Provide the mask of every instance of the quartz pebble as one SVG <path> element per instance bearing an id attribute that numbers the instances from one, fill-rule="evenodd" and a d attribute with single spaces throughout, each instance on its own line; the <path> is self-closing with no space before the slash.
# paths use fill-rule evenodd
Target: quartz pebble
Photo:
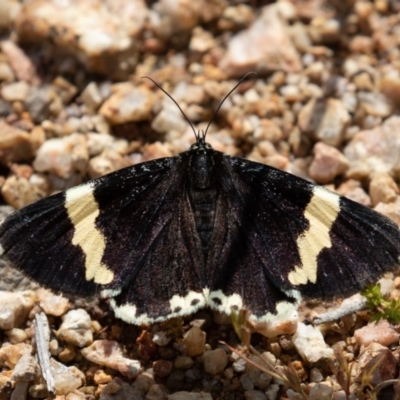
<path id="1" fill-rule="evenodd" d="M 245 360 L 241 358 L 238 358 L 237 360 L 233 362 L 232 366 L 235 372 L 240 373 L 244 372 L 247 364 Z"/>
<path id="2" fill-rule="evenodd" d="M 400 104 L 400 76 L 397 74 L 389 74 L 384 76 L 383 76 L 380 82 L 381 92 L 396 105 L 399 106 Z"/>
<path id="3" fill-rule="evenodd" d="M 0 81 L 9 83 L 14 81 L 15 80 L 15 76 L 13 71 L 8 63 L 4 60 L 0 60 Z M 1 11 L 0 9 L 0 13 L 1 15 Z M 0 6 L 1 8 L 1 4 Z"/>
<path id="4" fill-rule="evenodd" d="M 293 336 L 293 341 L 294 345 L 301 356 L 304 360 L 311 363 L 315 363 L 320 360 L 329 358 L 333 357 L 333 350 L 326 344 L 322 335 L 318 328 L 316 328 L 310 325 L 306 325 L 302 323 L 299 323 L 296 331 Z"/>
<path id="5" fill-rule="evenodd" d="M 229 6 L 224 9 L 219 22 L 219 28 L 225 30 L 235 30 L 239 28 L 244 28 L 248 26 L 252 22 L 254 18 L 254 9 L 246 4 L 238 4 L 234 6 Z"/>
<path id="6" fill-rule="evenodd" d="M 345 391 L 343 390 L 337 390 L 339 391 L 335 391 L 332 396 L 332 400 L 348 400 L 348 397 Z M 350 399 L 353 400 L 356 398 L 352 396 L 351 395 Z"/>
<path id="7" fill-rule="evenodd" d="M 48 118 L 53 114 L 57 114 L 61 111 L 62 107 L 62 101 L 55 90 L 51 85 L 44 85 L 38 88 L 31 87 L 26 98 L 25 103 L 26 108 L 30 116 L 34 122 L 39 123 Z"/>
<path id="8" fill-rule="evenodd" d="M 153 368 L 149 368 L 142 372 L 137 376 L 135 381 L 132 385 L 141 392 L 144 397 L 155 383 L 155 380 Z"/>
<path id="9" fill-rule="evenodd" d="M 262 9 L 261 16 L 252 23 L 249 28 L 242 31 L 236 35 L 229 41 L 226 55 L 222 59 L 219 65 L 220 68 L 232 76 L 239 76 L 249 71 L 281 70 L 294 72 L 299 71 L 301 67 L 300 56 L 290 39 L 286 23 L 278 16 L 279 10 L 277 5 L 269 5 Z"/>
<path id="10" fill-rule="evenodd" d="M 70 178 L 75 171 L 86 172 L 88 166 L 89 156 L 85 137 L 81 134 L 76 133 L 64 138 L 55 138 L 47 140 L 40 148 L 33 163 L 34 169 L 39 172 L 50 172 L 61 178 L 66 179 Z"/>
<path id="11" fill-rule="evenodd" d="M 192 327 L 185 335 L 182 342 L 185 347 L 187 355 L 192 357 L 203 353 L 206 340 L 206 333 L 201 330 L 200 328 L 196 327 Z"/>
<path id="12" fill-rule="evenodd" d="M 86 136 L 87 140 L 87 144 L 88 150 L 90 157 L 93 157 L 99 155 L 105 151 L 105 150 L 110 148 L 114 146 L 117 140 L 111 135 L 107 134 L 102 134 L 89 132 Z M 123 142 L 127 147 L 127 142 L 123 140 L 117 142 Z"/>
<path id="13" fill-rule="evenodd" d="M 57 295 L 48 290 L 40 288 L 36 292 L 40 303 L 40 307 L 43 309 L 46 314 L 56 316 L 60 316 L 64 314 L 69 310 L 70 306 L 69 300 L 61 295 Z"/>
<path id="14" fill-rule="evenodd" d="M 93 342 L 90 346 L 81 350 L 82 355 L 88 360 L 94 363 L 108 367 L 119 371 L 123 375 L 131 379 L 136 378 L 142 368 L 139 361 L 126 358 L 122 355 L 122 351 L 120 346 L 116 341 L 98 340 Z"/>
<path id="15" fill-rule="evenodd" d="M 107 149 L 97 157 L 93 157 L 89 162 L 88 169 L 88 173 L 91 179 L 94 179 L 122 168 L 129 166 L 130 162 L 126 158 L 122 157 L 120 153 L 112 149 Z"/>
<path id="16" fill-rule="evenodd" d="M 127 83 L 116 87 L 114 93 L 104 102 L 99 111 L 99 113 L 103 116 L 113 125 L 136 121 L 141 121 L 150 119 L 154 98 L 154 93 L 143 87 L 136 87 L 131 84 Z"/>
<path id="17" fill-rule="evenodd" d="M 286 395 L 289 400 L 302 400 L 305 398 L 302 395 L 295 391 L 291 389 L 289 389 L 286 391 Z"/>
<path id="18" fill-rule="evenodd" d="M 166 387 L 164 385 L 160 384 L 155 384 L 153 385 L 152 385 L 147 394 L 145 400 L 167 400 L 168 391 Z"/>
<path id="19" fill-rule="evenodd" d="M 76 350 L 75 346 L 71 345 L 66 345 L 62 350 L 58 352 L 58 358 L 61 362 L 66 363 L 73 361 L 77 353 Z"/>
<path id="20" fill-rule="evenodd" d="M 14 127 L 1 120 L 0 123 L 0 159 L 1 163 L 6 164 L 10 162 L 28 161 L 28 160 L 32 159 L 36 150 L 36 143 L 32 140 L 32 136 L 23 130 Z"/>
<path id="21" fill-rule="evenodd" d="M 22 329 L 17 328 L 13 328 L 13 329 L 4 332 L 7 335 L 8 339 L 11 344 L 15 344 L 24 342 L 28 337 L 26 331 Z"/>
<path id="22" fill-rule="evenodd" d="M 57 336 L 59 339 L 76 346 L 80 347 L 84 347 L 89 345 L 93 343 L 93 335 L 91 327 L 91 320 L 89 314 L 83 309 L 74 309 L 65 314 L 62 318 L 63 322 L 57 332 Z"/>
<path id="23" fill-rule="evenodd" d="M 261 389 L 266 390 L 271 382 L 271 377 L 263 372 L 257 367 L 251 363 L 247 363 L 245 369 L 246 374 L 254 386 L 255 387 Z M 249 358 L 256 364 L 264 366 L 265 364 L 265 360 L 255 355 L 251 355 Z M 276 360 L 272 353 L 264 353 L 263 355 L 272 365 L 276 365 Z"/>
<path id="24" fill-rule="evenodd" d="M 20 82 L 16 82 L 5 85 L 1 88 L 0 94 L 2 98 L 3 99 L 9 102 L 19 101 L 24 102 L 28 96 L 29 90 L 30 87 L 28 83 L 23 81 L 18 81 Z"/>
<path id="25" fill-rule="evenodd" d="M 161 378 L 167 377 L 171 372 L 172 370 L 172 364 L 170 361 L 166 360 L 156 360 L 153 364 L 153 370 L 155 375 Z"/>
<path id="26" fill-rule="evenodd" d="M 83 2 L 61 4 L 61 3 L 36 0 L 24 5 L 16 21 L 16 28 L 20 40 L 36 43 L 54 43 L 54 31 L 57 31 L 56 47 L 64 53 L 74 54 L 84 65 L 88 70 L 109 76 L 115 79 L 121 79 L 126 78 L 136 65 L 136 55 L 138 44 L 135 38 L 141 30 L 147 15 L 147 8 L 143 0 L 113 3 L 107 6 L 100 2 L 94 8 L 91 3 Z"/>
<path id="27" fill-rule="evenodd" d="M 251 380 L 250 376 L 246 373 L 245 373 L 240 376 L 240 381 L 244 390 L 252 390 L 254 389 L 254 385 L 252 381 Z"/>
<path id="28" fill-rule="evenodd" d="M 152 28 L 156 33 L 162 37 L 167 38 L 171 37 L 173 34 L 189 32 L 197 25 L 200 17 L 201 6 L 200 3 L 188 1 L 177 2 L 170 0 L 160 0 L 156 10 L 158 14 L 158 18 L 153 20 Z"/>
<path id="29" fill-rule="evenodd" d="M 282 349 L 282 350 L 287 351 L 291 351 L 289 350 L 293 349 L 294 345 L 292 336 L 285 334 L 286 335 L 281 335 L 279 338 L 279 344 Z"/>
<path id="30" fill-rule="evenodd" d="M 245 391 L 244 394 L 246 400 L 267 400 L 267 396 L 262 392 L 258 390 L 247 390 L 249 391 Z"/>
<path id="31" fill-rule="evenodd" d="M 226 366 L 228 361 L 227 356 L 224 350 L 220 348 L 214 350 L 204 351 L 203 358 L 204 368 L 206 372 L 212 375 L 216 375 L 222 373 Z"/>
<path id="32" fill-rule="evenodd" d="M 399 334 L 395 330 L 391 328 L 390 324 L 386 320 L 382 320 L 376 323 L 373 322 L 359 329 L 355 330 L 354 337 L 359 345 L 369 346 L 372 343 L 378 343 L 384 346 L 389 346 L 395 343 L 399 343 Z"/>
<path id="33" fill-rule="evenodd" d="M 98 109 L 103 101 L 103 98 L 99 89 L 98 85 L 94 82 L 90 82 L 82 92 L 80 97 L 81 101 L 85 104 L 89 111 L 94 112 Z"/>
<path id="34" fill-rule="evenodd" d="M 71 392 L 66 395 L 65 400 L 86 400 L 87 398 L 88 397 L 84 393 L 79 390 L 74 390 L 76 391 Z M 57 397 L 55 398 L 58 400 Z"/>
<path id="35" fill-rule="evenodd" d="M 396 183 L 390 175 L 386 173 L 377 174 L 372 177 L 369 187 L 369 191 L 371 199 L 372 205 L 375 206 L 380 203 L 390 203 L 396 200 L 399 193 L 399 189 Z"/>
<path id="36" fill-rule="evenodd" d="M 179 369 L 183 369 L 185 370 L 190 368 L 193 366 L 194 362 L 192 358 L 187 356 L 177 356 L 174 362 L 174 364 L 175 368 Z"/>
<path id="37" fill-rule="evenodd" d="M 381 117 L 388 117 L 392 112 L 392 107 L 385 97 L 379 93 L 367 92 L 362 92 L 362 91 L 358 93 L 358 99 L 360 103 L 359 107 L 362 108 L 365 113 L 372 116 Z"/>
<path id="38" fill-rule="evenodd" d="M 11 369 L 15 367 L 20 359 L 26 352 L 31 353 L 32 349 L 31 345 L 23 343 L 12 345 L 7 345 L 0 348 L 0 365 L 5 366 Z"/>
<path id="39" fill-rule="evenodd" d="M 183 118 L 182 114 L 175 110 L 171 110 L 163 108 L 154 118 L 151 123 L 151 128 L 155 131 L 159 133 L 166 133 L 172 131 L 172 130 L 178 132 L 183 133 L 187 128 L 187 122 Z"/>
<path id="40" fill-rule="evenodd" d="M 115 378 L 102 388 L 99 400 L 124 400 L 131 399 L 140 400 L 144 400 L 144 398 L 140 392 L 137 388 L 133 387 L 126 382 L 119 378 Z"/>
<path id="41" fill-rule="evenodd" d="M 398 155 L 400 152 L 400 116 L 391 116 L 380 126 L 370 130 L 364 130 L 357 133 L 344 149 L 344 153 L 350 164 L 349 169 L 346 173 L 347 177 L 360 180 L 369 178 L 377 173 L 389 173 L 397 171 L 400 167 L 400 161 Z"/>
<path id="42" fill-rule="evenodd" d="M 339 146 L 343 140 L 345 130 L 350 121 L 350 115 L 341 101 L 333 98 L 323 99 L 315 99 L 313 98 L 302 108 L 298 116 L 298 125 L 303 132 L 308 134 L 315 140 L 321 141 L 331 146 Z"/>
<path id="43" fill-rule="evenodd" d="M 331 182 L 339 175 L 343 174 L 347 169 L 349 164 L 345 156 L 337 149 L 322 142 L 318 142 L 314 147 L 313 151 L 315 156 L 309 168 L 310 177 L 320 184 L 325 184 Z"/>
<path id="44" fill-rule="evenodd" d="M 360 355 L 355 370 L 355 379 L 361 379 L 362 374 L 366 371 L 370 372 L 369 382 L 374 386 L 381 382 L 383 382 L 395 378 L 397 370 L 397 362 L 396 358 L 388 348 L 378 343 L 371 343 Z"/>
<path id="45" fill-rule="evenodd" d="M 316 383 L 311 389 L 309 395 L 309 400 L 330 400 L 332 399 L 332 395 L 334 391 L 333 388 L 322 383 Z"/>
<path id="46" fill-rule="evenodd" d="M 365 206 L 371 206 L 371 199 L 362 187 L 361 183 L 358 181 L 353 179 L 349 179 L 349 180 L 340 185 L 337 190 L 337 193 L 359 203 Z"/>
<path id="47" fill-rule="evenodd" d="M 194 27 L 193 32 L 189 46 L 190 50 L 195 52 L 204 53 L 215 47 L 216 43 L 215 39 L 211 33 L 205 30 L 200 27 Z"/>
<path id="48" fill-rule="evenodd" d="M 277 395 L 279 390 L 280 389 L 278 384 L 274 383 L 272 384 L 271 384 L 265 392 L 266 396 L 267 396 L 268 400 L 275 400 L 277 399 Z"/>
<path id="49" fill-rule="evenodd" d="M 8 370 L 10 371 L 4 371 L 0 372 L 0 395 L 4 397 L 2 398 L 8 399 L 12 391 L 13 387 L 10 377 L 12 373 L 12 371 Z"/>
<path id="50" fill-rule="evenodd" d="M 45 197 L 45 193 L 38 187 L 32 184 L 30 180 L 26 178 L 12 175 L 11 174 L 4 182 L 1 188 L 1 193 L 6 202 L 6 203 L 10 205 L 16 209 L 19 209 L 40 199 Z"/>
<path id="51" fill-rule="evenodd" d="M 152 341 L 158 345 L 159 346 L 165 346 L 171 341 L 171 337 L 168 336 L 165 332 L 161 331 L 154 333 L 153 338 L 152 336 Z"/>
<path id="52" fill-rule="evenodd" d="M 9 330 L 13 328 L 21 326 L 25 321 L 34 304 L 34 293 L 29 291 L 25 292 L 19 292 L 13 293 L 0 291 L 1 304 L 0 315 L 0 329 L 5 330 Z"/>
<path id="53" fill-rule="evenodd" d="M 111 382 L 113 378 L 112 377 L 112 376 L 106 373 L 105 372 L 103 369 L 97 369 L 93 378 L 94 382 L 98 384 L 105 384 Z"/>
<path id="54" fill-rule="evenodd" d="M 50 364 L 54 379 L 56 390 L 57 395 L 65 395 L 74 390 L 82 386 L 85 381 L 85 375 L 79 369 L 74 366 L 68 367 L 55 360 L 52 357 L 50 360 Z"/>
<path id="55" fill-rule="evenodd" d="M 396 224 L 400 225 L 400 196 L 397 196 L 395 201 L 387 204 L 382 202 L 377 205 L 374 209 L 376 211 L 384 215 L 393 220 Z"/>
<path id="56" fill-rule="evenodd" d="M 323 376 L 319 368 L 313 367 L 315 368 L 311 368 L 310 373 L 310 381 L 313 382 L 318 383 L 322 381 L 323 380 Z"/>
<path id="57" fill-rule="evenodd" d="M 38 80 L 36 73 L 36 70 L 32 61 L 28 56 L 17 44 L 10 40 L 3 40 L 0 46 L 3 54 L 4 54 L 6 59 L 19 81 L 33 82 L 37 82 Z"/>
<path id="58" fill-rule="evenodd" d="M 31 348 L 26 348 L 21 358 L 19 359 L 12 372 L 11 380 L 16 381 L 31 381 L 40 376 L 40 368 L 36 359 L 31 353 Z"/>
<path id="59" fill-rule="evenodd" d="M 46 389 L 46 384 L 42 381 L 39 383 L 34 383 L 29 386 L 28 391 L 29 396 L 33 397 L 34 398 L 46 398 L 46 397 L 48 394 L 47 387 Z"/>

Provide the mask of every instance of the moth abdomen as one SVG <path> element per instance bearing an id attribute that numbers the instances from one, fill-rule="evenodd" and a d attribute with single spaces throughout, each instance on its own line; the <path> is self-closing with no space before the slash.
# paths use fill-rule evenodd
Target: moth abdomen
<path id="1" fill-rule="evenodd" d="M 215 223 L 215 213 L 218 196 L 218 187 L 215 180 L 213 154 L 208 151 L 201 151 L 204 149 L 195 149 L 190 154 L 190 160 L 191 172 L 188 177 L 188 192 L 195 221 L 196 229 L 201 242 L 204 258 L 206 261 L 209 250 L 210 241 Z"/>
<path id="2" fill-rule="evenodd" d="M 204 256 L 207 258 L 211 236 L 214 229 L 215 213 L 215 196 L 212 202 L 208 203 L 201 203 L 199 204 L 193 203 L 194 209 L 194 215 L 195 219 L 196 229 L 201 241 Z"/>

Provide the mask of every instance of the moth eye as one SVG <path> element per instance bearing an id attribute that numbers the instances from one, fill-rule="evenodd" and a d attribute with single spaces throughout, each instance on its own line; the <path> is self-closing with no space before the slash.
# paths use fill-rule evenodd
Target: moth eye
<path id="1" fill-rule="evenodd" d="M 212 302 L 217 305 L 222 305 L 222 302 L 219 298 L 215 297 L 213 299 L 212 297 Z"/>
<path id="2" fill-rule="evenodd" d="M 232 305 L 234 306 L 231 306 L 231 309 L 235 311 L 238 311 L 239 309 L 240 308 L 236 305 Z"/>

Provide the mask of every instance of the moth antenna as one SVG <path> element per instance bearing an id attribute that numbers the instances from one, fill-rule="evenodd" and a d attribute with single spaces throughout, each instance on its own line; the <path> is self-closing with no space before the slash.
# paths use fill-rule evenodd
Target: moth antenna
<path id="1" fill-rule="evenodd" d="M 225 101 L 241 84 L 248 76 L 252 74 L 257 75 L 257 73 L 253 71 L 249 71 L 251 72 L 246 73 L 239 81 L 225 96 L 218 106 L 212 117 L 209 122 L 203 134 L 203 140 L 205 140 L 208 130 L 212 122 L 219 111 L 222 105 Z"/>
<path id="2" fill-rule="evenodd" d="M 144 78 L 148 79 L 154 83 L 157 87 L 173 101 L 189 124 L 193 131 L 197 142 L 199 142 L 200 136 L 199 138 L 199 134 L 196 131 L 192 123 L 185 114 L 184 112 L 176 100 L 164 89 L 154 80 L 151 78 L 147 76 L 143 76 L 141 77 L 142 79 Z"/>

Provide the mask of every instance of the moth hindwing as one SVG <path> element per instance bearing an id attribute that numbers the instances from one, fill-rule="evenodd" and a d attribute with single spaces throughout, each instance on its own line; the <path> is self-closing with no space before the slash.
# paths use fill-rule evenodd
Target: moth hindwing
<path id="1" fill-rule="evenodd" d="M 134 324 L 149 323 L 192 313 L 205 306 L 227 313 L 246 306 L 251 312 L 251 318 L 261 321 L 269 321 L 291 315 L 301 298 L 331 299 L 336 296 L 348 296 L 397 266 L 400 254 L 400 234 L 396 224 L 370 209 L 297 177 L 265 165 L 226 155 L 214 150 L 198 134 L 196 143 L 187 151 L 175 157 L 159 159 L 123 169 L 39 201 L 11 214 L 0 227 L 0 243 L 7 258 L 14 266 L 44 286 L 56 291 L 84 296 L 99 293 L 109 299 L 117 317 Z"/>

